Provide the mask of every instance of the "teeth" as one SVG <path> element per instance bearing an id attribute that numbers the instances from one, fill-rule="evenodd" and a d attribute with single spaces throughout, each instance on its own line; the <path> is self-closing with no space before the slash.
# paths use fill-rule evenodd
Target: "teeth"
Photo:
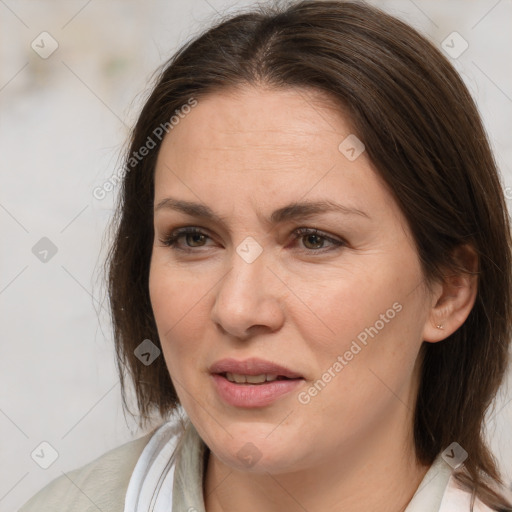
<path id="1" fill-rule="evenodd" d="M 270 374 L 250 375 L 233 374 L 228 372 L 226 375 L 227 380 L 231 382 L 239 383 L 260 384 L 264 382 L 269 382 L 277 380 L 278 376 Z"/>

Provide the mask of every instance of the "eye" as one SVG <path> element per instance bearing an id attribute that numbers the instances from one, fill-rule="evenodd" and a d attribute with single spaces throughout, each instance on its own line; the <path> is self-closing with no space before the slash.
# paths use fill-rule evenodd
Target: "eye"
<path id="1" fill-rule="evenodd" d="M 195 247 L 204 247 L 206 242 L 210 237 L 197 228 L 188 226 L 190 227 L 179 228 L 167 235 L 159 241 L 165 246 L 174 248 L 177 250 L 181 250 L 188 252 Z M 183 237 L 186 243 L 185 248 L 179 246 L 178 241 Z"/>
<path id="2" fill-rule="evenodd" d="M 303 227 L 295 230 L 294 233 L 296 235 L 294 240 L 302 239 L 307 252 L 323 252 L 331 250 L 334 248 L 346 245 L 344 241 L 335 239 L 320 231 L 314 228 L 307 228 Z M 325 247 L 325 242 L 331 243 L 331 247 Z"/>

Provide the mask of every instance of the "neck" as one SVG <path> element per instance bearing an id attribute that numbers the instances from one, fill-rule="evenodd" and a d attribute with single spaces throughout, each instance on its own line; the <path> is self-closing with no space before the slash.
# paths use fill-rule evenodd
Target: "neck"
<path id="1" fill-rule="evenodd" d="M 280 512 L 284 510 L 291 512 L 313 512 L 329 510 L 335 512 L 361 512 L 369 510 L 378 510 L 382 512 L 403 512 L 429 468 L 416 463 L 412 436 L 411 417 L 407 408 L 400 404 L 403 409 L 402 414 L 392 414 L 387 421 L 374 425 L 351 442 L 333 449 L 320 465 L 303 470 L 274 474 L 268 473 L 252 473 L 237 470 L 225 465 L 212 452 L 208 458 L 204 486 L 205 512 L 228 512 L 238 510 L 249 512 Z"/>

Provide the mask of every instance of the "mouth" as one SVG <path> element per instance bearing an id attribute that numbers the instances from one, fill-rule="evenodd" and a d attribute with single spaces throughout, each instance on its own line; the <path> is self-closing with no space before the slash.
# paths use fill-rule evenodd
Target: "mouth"
<path id="1" fill-rule="evenodd" d="M 273 382 L 277 380 L 296 380 L 300 378 L 290 378 L 282 375 L 270 374 L 248 375 L 239 374 L 227 372 L 216 374 L 226 378 L 230 382 L 238 384 L 247 384 L 256 385 L 263 384 L 269 382 Z"/>
<path id="2" fill-rule="evenodd" d="M 232 381 L 239 383 L 258 383 L 266 381 L 271 381 L 279 379 L 291 379 L 302 378 L 302 375 L 288 368 L 276 363 L 257 358 L 252 358 L 240 361 L 232 358 L 227 358 L 215 362 L 209 369 L 210 373 L 222 375 Z"/>
<path id="3" fill-rule="evenodd" d="M 218 396 L 229 405 L 241 408 L 253 408 L 266 406 L 289 394 L 304 382 L 304 378 L 299 374 L 275 363 L 258 359 L 249 359 L 242 361 L 237 361 L 233 359 L 224 359 L 212 365 L 209 369 L 213 380 L 213 384 Z"/>

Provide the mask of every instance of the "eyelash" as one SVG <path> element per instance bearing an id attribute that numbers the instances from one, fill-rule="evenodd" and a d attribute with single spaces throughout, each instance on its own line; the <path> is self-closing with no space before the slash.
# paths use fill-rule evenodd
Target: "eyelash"
<path id="1" fill-rule="evenodd" d="M 347 245 L 344 241 L 335 239 L 314 228 L 307 228 L 304 227 L 295 229 L 292 233 L 296 235 L 294 241 L 309 235 L 315 235 L 333 244 L 335 246 L 330 248 L 308 249 L 306 248 L 301 250 L 310 253 L 322 253 Z M 178 247 L 176 243 L 180 238 L 189 234 L 197 234 L 211 238 L 196 227 L 185 227 L 177 229 L 164 237 L 164 238 L 159 241 L 165 246 L 188 253 L 195 252 L 193 247 L 189 247 L 185 249 Z M 197 248 L 203 247 L 202 245 Z"/>

